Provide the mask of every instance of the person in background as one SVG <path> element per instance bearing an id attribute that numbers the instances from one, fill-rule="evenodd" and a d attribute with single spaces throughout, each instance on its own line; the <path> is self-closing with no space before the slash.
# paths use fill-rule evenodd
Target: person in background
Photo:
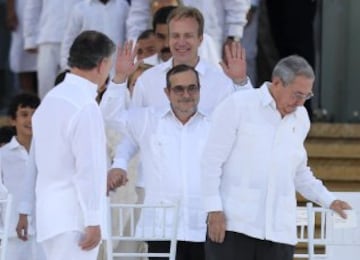
<path id="1" fill-rule="evenodd" d="M 133 92 L 136 82 L 137 78 L 145 71 L 154 66 L 145 63 L 141 63 L 137 68 L 129 77 L 127 83 L 127 87 L 129 91 L 130 97 L 131 99 Z"/>
<path id="2" fill-rule="evenodd" d="M 180 1 L 158 0 L 152 1 L 152 5 L 148 0 L 134 0 L 130 8 L 129 17 L 127 21 L 127 31 L 128 39 L 135 39 L 139 33 L 147 28 L 151 17 L 151 6 L 162 7 L 168 4 L 179 6 L 183 5 L 199 9 L 203 14 L 205 21 L 205 41 L 209 43 L 210 46 L 204 46 L 204 54 L 208 53 L 206 52 L 209 47 L 214 48 L 215 54 L 220 58 L 222 46 L 225 42 L 230 43 L 234 40 L 237 41 L 241 39 L 243 35 L 243 30 L 247 22 L 246 17 L 248 11 L 250 7 L 250 0 L 184 0 Z M 212 61 L 215 57 L 211 58 L 209 57 L 208 59 Z M 216 60 L 214 62 L 218 63 L 220 59 Z M 205 55 L 202 57 L 207 58 Z M 211 53 L 209 50 L 208 54 Z"/>
<path id="3" fill-rule="evenodd" d="M 23 28 L 24 16 L 25 0 L 7 0 L 7 22 L 8 28 L 12 31 L 11 38 L 11 44 L 9 56 L 10 66 L 11 70 L 18 75 L 20 87 L 22 91 L 37 94 L 37 80 L 36 67 L 37 53 L 31 53 L 24 51 L 24 43 Z"/>
<path id="4" fill-rule="evenodd" d="M 67 69 L 67 61 L 69 54 L 69 50 L 74 40 L 82 31 L 89 30 L 94 30 L 102 33 L 106 35 L 114 42 L 121 45 L 124 43 L 126 36 L 126 21 L 129 9 L 128 3 L 124 0 L 80 0 L 73 7 L 66 25 L 64 35 L 61 44 L 61 69 Z"/>
<path id="5" fill-rule="evenodd" d="M 23 188 L 28 183 L 22 183 L 27 173 L 27 165 L 29 158 L 29 152 L 32 135 L 32 128 L 31 119 L 36 109 L 41 102 L 37 96 L 29 94 L 19 94 L 13 98 L 9 105 L 8 114 L 12 126 L 16 129 L 16 133 L 7 144 L 0 148 L 0 172 L 2 181 L 8 192 L 13 198 L 10 220 L 8 245 L 7 252 L 7 259 L 18 260 L 28 259 L 31 260 L 43 260 L 45 257 L 41 247 L 35 240 L 35 229 L 34 216 L 22 216 L 22 220 L 29 224 L 28 234 L 23 234 L 20 241 L 17 236 L 18 208 L 20 205 Z"/>
<path id="6" fill-rule="evenodd" d="M 218 18 L 212 6 L 212 0 L 205 3 L 205 1 L 193 1 L 193 3 L 188 3 L 188 4 L 183 1 L 170 1 L 158 0 L 151 3 L 147 1 L 141 0 L 136 0 L 130 8 L 129 17 L 127 21 L 127 25 L 128 39 L 133 39 L 137 35 L 143 30 L 149 27 L 150 21 L 152 15 L 150 11 L 152 3 L 158 3 L 153 10 L 160 10 L 156 7 L 175 6 L 188 6 L 198 8 L 204 14 L 206 21 L 206 29 L 203 35 L 203 40 L 200 46 L 199 50 L 199 54 L 202 58 L 207 60 L 213 63 L 218 65 L 221 59 L 220 52 L 220 48 L 221 44 L 217 42 L 213 36 L 209 32 L 219 31 L 219 26 L 217 22 L 216 22 Z M 208 16 L 208 10 L 211 10 L 211 15 Z M 212 29 L 217 28 L 216 31 Z"/>
<path id="7" fill-rule="evenodd" d="M 156 40 L 154 31 L 151 29 L 149 29 L 142 32 L 137 39 L 136 43 L 137 45 L 137 58 L 138 60 L 142 60 L 153 55 L 157 53 L 156 46 Z"/>
<path id="8" fill-rule="evenodd" d="M 26 0 L 24 10 L 24 49 L 31 54 L 37 52 L 37 63 L 38 89 L 38 96 L 42 99 L 52 87 L 56 76 L 60 70 L 60 50 L 61 40 L 63 39 L 66 25 L 71 11 L 74 5 L 79 0 L 66 0 L 62 1 L 54 0 Z"/>
<path id="9" fill-rule="evenodd" d="M 174 6 L 168 6 L 160 8 L 156 11 L 153 17 L 152 25 L 155 35 L 156 39 L 155 44 L 156 42 L 156 49 L 157 53 L 145 59 L 144 58 L 144 63 L 152 65 L 156 65 L 162 62 L 168 61 L 172 55 L 169 46 L 169 30 L 167 20 L 170 14 L 176 7 Z"/>

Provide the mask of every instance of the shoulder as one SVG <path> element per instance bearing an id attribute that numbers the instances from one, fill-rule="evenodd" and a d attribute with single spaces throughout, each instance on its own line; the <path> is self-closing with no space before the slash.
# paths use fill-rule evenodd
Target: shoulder
<path id="1" fill-rule="evenodd" d="M 252 88 L 250 89 L 245 89 L 241 91 L 237 91 L 232 94 L 229 98 L 235 100 L 233 101 L 237 103 L 240 105 L 255 105 L 258 103 L 255 101 L 259 100 L 260 96 L 260 91 L 261 90 Z"/>

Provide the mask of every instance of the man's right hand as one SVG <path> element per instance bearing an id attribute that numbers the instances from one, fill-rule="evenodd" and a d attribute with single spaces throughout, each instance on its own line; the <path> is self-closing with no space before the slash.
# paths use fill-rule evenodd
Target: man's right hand
<path id="1" fill-rule="evenodd" d="M 17 225 L 16 230 L 18 238 L 24 241 L 28 240 L 28 216 L 24 214 L 19 214 L 18 224 Z"/>
<path id="2" fill-rule="evenodd" d="M 88 251 L 96 247 L 100 243 L 101 239 L 101 231 L 100 226 L 96 225 L 98 226 L 89 226 L 85 228 L 85 232 L 84 235 L 79 244 L 82 250 Z"/>
<path id="3" fill-rule="evenodd" d="M 209 212 L 207 221 L 208 227 L 208 235 L 212 242 L 221 243 L 224 241 L 226 229 L 226 225 L 225 216 L 223 212 L 221 211 L 217 211 L 215 212 Z"/>
<path id="4" fill-rule="evenodd" d="M 109 170 L 107 180 L 107 193 L 108 195 L 109 191 L 114 190 L 119 187 L 125 185 L 128 181 L 127 174 L 125 170 L 118 168 L 113 168 Z"/>

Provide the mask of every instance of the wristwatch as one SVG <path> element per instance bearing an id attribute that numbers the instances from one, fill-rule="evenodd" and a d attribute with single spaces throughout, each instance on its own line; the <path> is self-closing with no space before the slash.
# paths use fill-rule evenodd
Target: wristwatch
<path id="1" fill-rule="evenodd" d="M 240 36 L 228 36 L 227 38 L 230 40 L 240 42 L 241 38 Z"/>

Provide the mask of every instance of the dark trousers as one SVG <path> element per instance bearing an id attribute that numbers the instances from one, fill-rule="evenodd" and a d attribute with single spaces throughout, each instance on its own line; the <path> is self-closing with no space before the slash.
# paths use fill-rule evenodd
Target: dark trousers
<path id="1" fill-rule="evenodd" d="M 208 238 L 205 244 L 205 250 L 206 260 L 293 260 L 294 246 L 290 245 L 263 240 L 253 238 L 240 233 L 233 232 L 227 231 L 225 236 L 225 240 L 222 244 L 213 242 Z"/>
<path id="2" fill-rule="evenodd" d="M 202 242 L 196 242 L 178 241 L 177 243 L 176 260 L 205 260 L 205 256 L 204 243 Z M 148 244 L 148 252 L 155 253 L 160 253 L 169 252 L 170 244 L 170 242 L 166 241 L 149 241 Z M 148 259 L 153 260 L 166 260 L 169 258 L 153 258 L 151 257 Z"/>

